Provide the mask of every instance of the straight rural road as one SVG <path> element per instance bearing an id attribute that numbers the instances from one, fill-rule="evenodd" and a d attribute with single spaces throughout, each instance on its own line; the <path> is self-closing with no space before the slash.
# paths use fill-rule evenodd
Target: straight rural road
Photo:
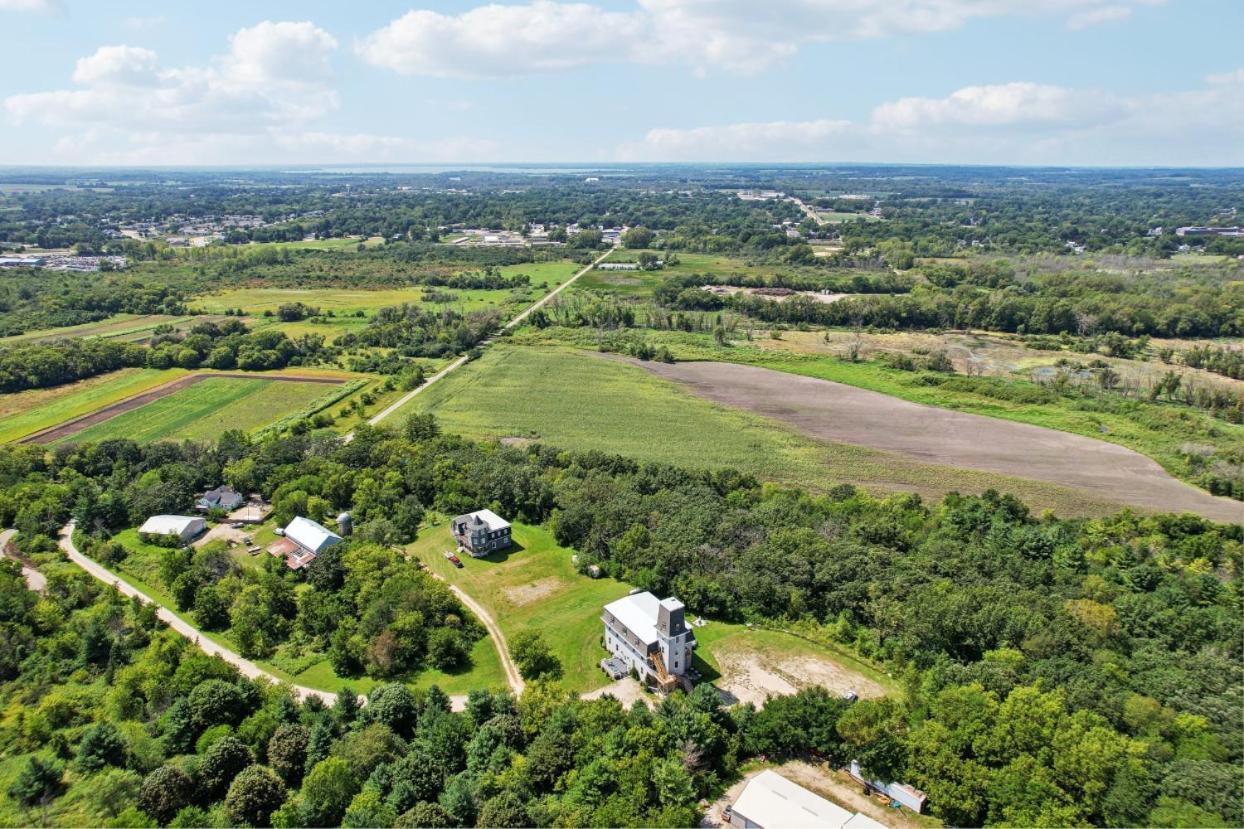
<path id="1" fill-rule="evenodd" d="M 0 533 L 0 554 L 18 561 L 21 566 L 21 571 L 29 589 L 36 592 L 43 592 L 47 585 L 46 577 L 42 573 L 24 564 L 11 547 L 11 542 L 17 531 L 13 529 L 7 529 Z"/>
<path id="2" fill-rule="evenodd" d="M 426 380 L 424 384 L 410 391 L 369 419 L 367 424 L 375 426 L 379 424 L 404 406 L 411 400 L 431 386 L 464 365 L 469 359 L 467 355 L 463 355 Z M 617 248 L 611 248 L 578 271 L 569 279 L 517 315 L 503 326 L 502 331 L 509 331 L 521 324 L 531 314 L 548 303 L 562 291 L 568 287 L 606 258 Z M 485 347 L 493 342 L 495 338 L 489 338 L 481 343 L 481 347 Z M 353 437 L 353 431 L 343 437 L 348 443 Z"/>

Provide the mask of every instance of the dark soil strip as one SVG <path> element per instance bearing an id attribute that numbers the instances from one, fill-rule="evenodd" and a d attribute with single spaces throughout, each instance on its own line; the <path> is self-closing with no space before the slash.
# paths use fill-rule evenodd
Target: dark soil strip
<path id="1" fill-rule="evenodd" d="M 262 375 L 239 373 L 191 374 L 189 375 L 109 405 L 90 413 L 21 438 L 17 442 L 22 443 L 49 444 L 78 433 L 89 427 L 145 405 L 158 399 L 209 379 L 226 378 L 339 385 L 348 382 L 344 379 L 316 376 L 284 375 Z"/>

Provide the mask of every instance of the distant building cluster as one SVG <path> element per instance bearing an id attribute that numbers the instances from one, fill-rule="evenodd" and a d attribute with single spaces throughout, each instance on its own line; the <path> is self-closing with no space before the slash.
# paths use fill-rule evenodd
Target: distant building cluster
<path id="1" fill-rule="evenodd" d="M 25 267 L 59 271 L 92 272 L 103 269 L 120 270 L 127 266 L 127 256 L 83 256 L 68 254 L 45 253 L 38 255 L 10 255 L 0 256 L 0 268 L 8 268 Z"/>
<path id="2" fill-rule="evenodd" d="M 1176 228 L 1175 232 L 1177 236 L 1184 237 L 1235 237 L 1244 236 L 1244 227 L 1238 226 L 1226 226 L 1222 227 L 1210 226 L 1187 226 Z"/>

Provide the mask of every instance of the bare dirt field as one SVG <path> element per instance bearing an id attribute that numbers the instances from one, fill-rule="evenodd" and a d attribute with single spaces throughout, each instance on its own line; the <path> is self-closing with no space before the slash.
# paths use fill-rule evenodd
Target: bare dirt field
<path id="1" fill-rule="evenodd" d="M 698 395 L 722 404 L 738 407 L 787 423 L 810 437 L 889 451 L 926 463 L 996 472 L 1060 485 L 1149 511 L 1193 512 L 1214 520 L 1232 523 L 1244 520 L 1244 505 L 1227 498 L 1216 497 L 1172 477 L 1154 461 L 1127 448 L 1094 439 L 1020 423 L 920 405 L 883 394 L 838 383 L 751 366 L 712 362 L 659 363 L 634 361 L 651 372 L 686 385 Z"/>
<path id="2" fill-rule="evenodd" d="M 636 702 L 642 703 L 652 708 L 654 703 L 650 694 L 646 693 L 641 684 L 633 678 L 629 677 L 624 678 L 589 692 L 581 694 L 581 698 L 587 700 L 600 698 L 607 695 L 617 698 L 628 711 Z"/>
<path id="3" fill-rule="evenodd" d="M 221 373 L 193 374 L 106 406 L 88 414 L 47 429 L 20 438 L 18 442 L 23 443 L 49 444 L 78 433 L 89 427 L 142 406 L 208 379 L 217 378 L 261 379 L 278 381 L 338 385 L 346 381 L 339 378 L 320 376 L 307 376 L 280 374 Z"/>
<path id="4" fill-rule="evenodd" d="M 558 591 L 563 585 L 563 581 L 554 575 L 534 582 L 507 588 L 503 591 L 506 598 L 510 603 L 516 606 L 524 606 L 540 600 Z"/>
<path id="5" fill-rule="evenodd" d="M 840 697 L 852 692 L 863 698 L 877 698 L 885 695 L 885 689 L 877 683 L 832 661 L 808 655 L 779 655 L 764 652 L 742 643 L 719 648 L 716 656 L 721 669 L 721 677 L 715 684 L 727 704 L 750 702 L 761 708 L 768 697 L 792 695 L 807 687 L 820 686 Z"/>

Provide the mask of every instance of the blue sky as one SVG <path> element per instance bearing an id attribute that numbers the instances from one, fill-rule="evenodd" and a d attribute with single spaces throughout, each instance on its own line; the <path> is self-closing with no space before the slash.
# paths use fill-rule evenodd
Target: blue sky
<path id="1" fill-rule="evenodd" d="M 1231 0 L 612 0 L 608 2 L 323 2 L 103 3 L 78 0 L 0 0 L 0 21 L 8 47 L 0 53 L 0 164 L 224 164 L 519 161 L 818 161 L 1244 166 L 1244 1 Z"/>

